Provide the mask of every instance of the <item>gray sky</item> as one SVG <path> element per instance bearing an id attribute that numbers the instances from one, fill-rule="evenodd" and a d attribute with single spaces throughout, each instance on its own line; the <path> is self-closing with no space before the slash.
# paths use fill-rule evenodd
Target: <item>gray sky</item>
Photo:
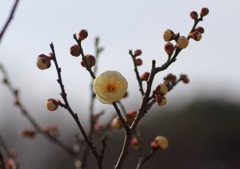
<path id="1" fill-rule="evenodd" d="M 80 58 L 70 57 L 69 48 L 74 42 L 72 35 L 83 28 L 88 30 L 90 36 L 82 43 L 85 53 L 94 54 L 93 42 L 96 36 L 101 36 L 101 44 L 105 49 L 99 61 L 99 73 L 106 70 L 118 70 L 128 79 L 131 99 L 135 100 L 139 96 L 137 84 L 133 70 L 133 65 L 127 50 L 140 48 L 143 52 L 143 66 L 139 68 L 141 72 L 149 71 L 151 67 L 151 60 L 156 59 L 158 65 L 163 64 L 167 57 L 163 50 L 164 42 L 162 38 L 162 32 L 169 28 L 186 36 L 192 27 L 193 22 L 189 15 L 190 11 L 195 10 L 199 12 L 202 7 L 209 7 L 210 13 L 199 25 L 204 27 L 205 31 L 201 42 L 190 41 L 188 48 L 182 51 L 177 61 L 167 70 L 158 75 L 155 84 L 162 82 L 162 78 L 169 72 L 179 75 L 183 73 L 189 75 L 191 83 L 187 85 L 179 85 L 169 96 L 169 102 L 178 102 L 183 100 L 188 101 L 197 96 L 223 97 L 238 102 L 240 96 L 238 88 L 240 84 L 239 71 L 240 58 L 237 53 L 238 51 L 240 35 L 239 36 L 240 23 L 238 22 L 240 14 L 240 1 L 234 0 L 199 0 L 195 1 L 189 0 L 182 1 L 176 0 L 161 1 L 157 0 L 126 0 L 116 1 L 108 0 L 96 1 L 90 0 L 86 1 L 74 0 L 63 1 L 59 0 L 43 0 L 39 1 L 21 0 L 12 23 L 6 33 L 0 47 L 0 62 L 4 64 L 14 85 L 20 89 L 23 99 L 35 104 L 35 100 L 40 100 L 43 108 L 45 100 L 51 97 L 59 98 L 59 87 L 56 81 L 56 72 L 52 66 L 49 70 L 41 71 L 36 68 L 35 63 L 36 57 L 42 53 L 50 53 L 49 43 L 54 43 L 58 59 L 63 72 L 63 78 L 69 97 L 73 103 L 88 103 L 89 74 L 80 65 Z M 0 0 L 0 22 L 1 28 L 10 12 L 13 1 Z M 10 93 L 0 85 L 0 102 Z"/>

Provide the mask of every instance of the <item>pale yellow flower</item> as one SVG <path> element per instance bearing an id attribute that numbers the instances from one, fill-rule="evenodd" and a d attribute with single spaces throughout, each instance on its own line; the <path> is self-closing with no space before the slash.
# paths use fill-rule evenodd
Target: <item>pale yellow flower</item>
<path id="1" fill-rule="evenodd" d="M 127 90 L 128 84 L 126 80 L 119 72 L 115 71 L 106 71 L 99 75 L 93 82 L 93 88 L 99 101 L 105 104 L 112 104 L 112 103 L 120 100 L 125 94 Z"/>

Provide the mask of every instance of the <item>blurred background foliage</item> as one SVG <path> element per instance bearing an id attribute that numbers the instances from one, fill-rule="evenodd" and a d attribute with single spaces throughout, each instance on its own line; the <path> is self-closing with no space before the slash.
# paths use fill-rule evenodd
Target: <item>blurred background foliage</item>
<path id="1" fill-rule="evenodd" d="M 142 168 L 163 169 L 240 169 L 240 105 L 223 100 L 203 98 L 201 99 L 196 99 L 184 107 L 169 110 L 155 107 L 146 115 L 143 124 L 138 128 L 142 133 L 144 144 L 144 151 L 146 156 L 150 152 L 149 145 L 156 135 L 165 135 L 169 140 L 169 148 L 165 151 L 158 151 L 156 155 L 149 161 Z M 27 122 L 20 124 L 25 121 L 15 112 L 6 119 L 1 121 L 0 126 L 0 131 L 6 140 L 7 144 L 11 147 L 15 147 L 18 153 L 17 160 L 22 168 L 28 169 L 33 168 L 38 169 L 47 168 L 73 168 L 73 161 L 63 150 L 49 142 L 40 135 L 33 139 L 21 138 L 16 132 L 22 127 L 31 127 Z M 121 148 L 123 141 L 124 130 L 112 129 L 106 133 L 108 137 L 108 145 L 104 159 L 103 166 L 107 169 L 113 168 Z M 55 122 L 59 127 L 61 133 L 60 138 L 70 146 L 74 144 L 74 136 L 78 131 L 71 119 L 60 117 Z M 123 168 L 134 168 L 137 162 L 138 152 L 131 146 L 130 153 Z M 96 168 L 96 161 L 90 153 L 89 168 Z M 49 118 L 38 119 L 43 124 L 49 123 L 53 119 Z M 100 137 L 95 140 L 96 144 L 100 146 Z M 5 109 L 5 113 L 10 113 L 9 110 Z M 65 125 L 67 120 L 71 125 Z M 60 111 L 58 114 L 66 113 Z M 110 116 L 105 114 L 105 118 Z"/>

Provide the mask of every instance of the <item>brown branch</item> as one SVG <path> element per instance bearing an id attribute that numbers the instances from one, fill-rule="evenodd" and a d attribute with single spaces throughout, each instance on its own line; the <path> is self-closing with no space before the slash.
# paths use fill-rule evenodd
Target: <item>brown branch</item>
<path id="1" fill-rule="evenodd" d="M 88 137 L 88 136 L 81 123 L 78 117 L 77 113 L 74 113 L 69 104 L 67 97 L 67 93 L 66 93 L 64 85 L 62 80 L 61 73 L 61 69 L 58 65 L 58 64 L 55 52 L 53 42 L 52 44 L 51 42 L 50 47 L 52 51 L 52 58 L 55 65 L 58 77 L 57 81 L 58 81 L 59 84 L 61 89 L 61 93 L 60 94 L 63 100 L 64 100 L 64 104 L 62 103 L 60 103 L 60 106 L 66 109 L 71 115 L 75 121 L 82 134 L 84 138 L 84 139 L 88 145 L 96 159 L 98 162 L 99 156 L 99 155 L 97 151 L 95 146 L 94 146 L 92 142 Z M 98 165 L 99 169 L 102 169 L 102 164 L 97 163 L 99 164 Z"/>
<path id="2" fill-rule="evenodd" d="M 121 169 L 124 161 L 126 157 L 128 154 L 128 148 L 130 144 L 130 141 L 132 136 L 136 130 L 137 126 L 139 122 L 144 116 L 147 113 L 148 109 L 148 104 L 151 99 L 150 96 L 152 85 L 155 75 L 160 72 L 165 70 L 174 62 L 175 62 L 178 55 L 181 51 L 183 49 L 177 48 L 175 46 L 173 56 L 169 59 L 160 67 L 156 67 L 156 62 L 154 59 L 152 62 L 152 67 L 151 71 L 150 76 L 147 82 L 147 87 L 146 91 L 143 96 L 141 104 L 138 112 L 134 120 L 134 121 L 130 127 L 130 131 L 125 134 L 125 138 L 121 153 L 115 166 L 115 169 Z M 202 17 L 197 20 L 195 20 L 194 24 L 190 32 L 191 33 L 196 27 L 199 21 L 202 21 Z M 188 39 L 190 38 L 188 35 Z"/>
<path id="3" fill-rule="evenodd" d="M 134 71 L 136 75 L 137 80 L 139 85 L 139 90 L 142 96 L 144 95 L 144 92 L 141 78 L 140 77 L 136 62 L 136 60 L 134 54 L 133 55 L 132 50 L 129 50 L 129 54 L 131 55 L 133 61 L 134 67 Z"/>
<path id="4" fill-rule="evenodd" d="M 15 0 L 15 2 L 13 6 L 9 16 L 0 34 L 0 44 L 2 39 L 2 38 L 10 23 L 13 18 L 15 12 L 18 4 L 19 2 L 19 0 Z"/>

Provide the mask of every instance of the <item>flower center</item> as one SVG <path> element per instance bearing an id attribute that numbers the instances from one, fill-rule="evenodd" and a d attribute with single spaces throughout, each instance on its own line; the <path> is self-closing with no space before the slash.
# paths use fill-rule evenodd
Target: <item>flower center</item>
<path id="1" fill-rule="evenodd" d="M 116 86 L 112 84 L 108 84 L 107 87 L 107 89 L 106 89 L 108 93 L 115 93 L 116 89 Z"/>

